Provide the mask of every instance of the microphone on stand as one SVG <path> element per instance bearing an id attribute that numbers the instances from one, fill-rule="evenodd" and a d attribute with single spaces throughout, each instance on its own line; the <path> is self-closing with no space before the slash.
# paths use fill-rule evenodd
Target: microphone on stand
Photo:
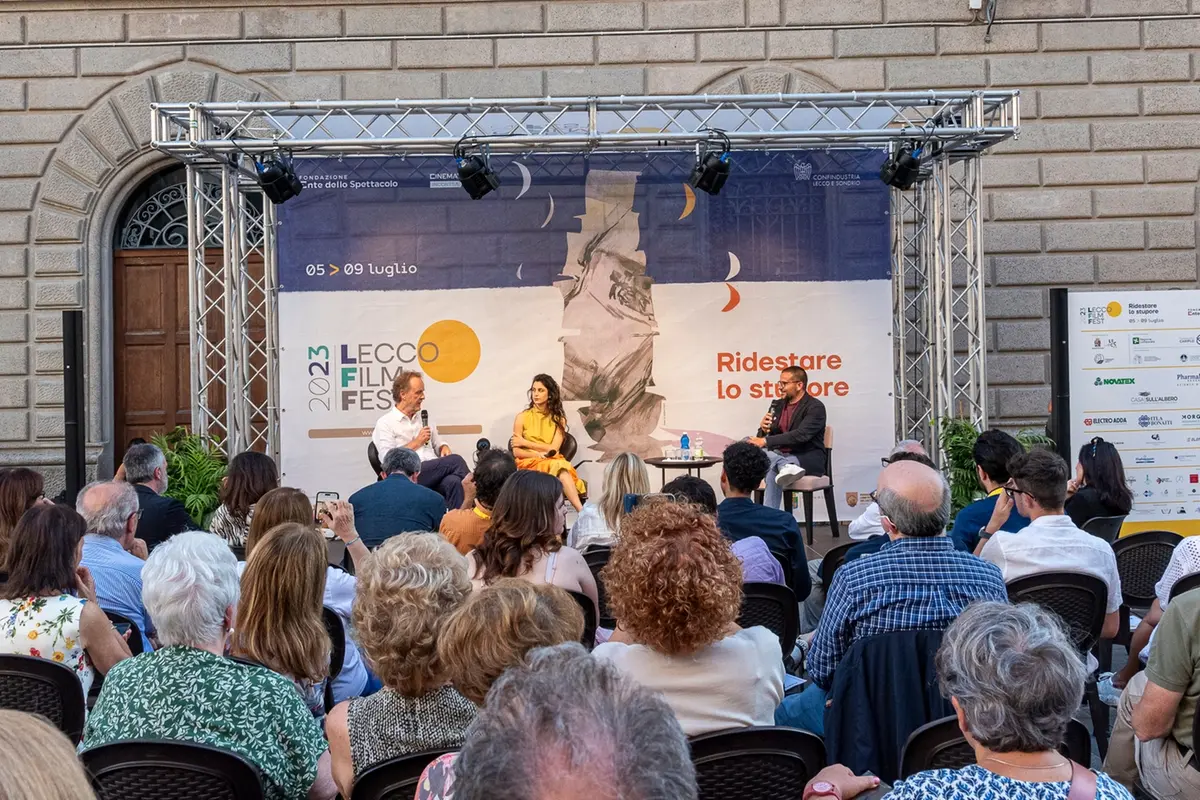
<path id="1" fill-rule="evenodd" d="M 776 398 L 771 404 L 769 408 L 769 412 L 771 416 L 772 423 L 771 427 L 773 427 L 779 419 L 781 413 L 786 403 L 786 398 Z M 770 430 L 759 427 L 757 434 L 760 438 L 769 434 Z"/>

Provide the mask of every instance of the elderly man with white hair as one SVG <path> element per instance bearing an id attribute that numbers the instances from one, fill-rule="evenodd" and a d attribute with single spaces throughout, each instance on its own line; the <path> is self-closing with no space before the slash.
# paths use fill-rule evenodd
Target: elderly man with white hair
<path id="1" fill-rule="evenodd" d="M 157 739 L 196 743 L 231 750 L 255 765 L 264 777 L 265 796 L 274 800 L 325 800 L 337 795 L 330 771 L 330 757 L 323 734 L 291 681 L 263 667 L 243 664 L 224 657 L 240 593 L 236 559 L 222 538 L 205 532 L 186 532 L 172 537 L 153 551 L 143 570 L 145 604 L 157 626 L 161 649 L 123 661 L 110 671 L 84 730 L 84 749 L 135 739 Z"/>
<path id="2" fill-rule="evenodd" d="M 143 586 L 142 573 L 147 555 L 146 543 L 135 536 L 138 523 L 139 502 L 135 489 L 129 483 L 100 481 L 89 484 L 78 495 L 75 508 L 87 523 L 87 533 L 84 538 L 81 565 L 88 568 L 94 579 L 97 601 L 103 610 L 124 616 L 136 625 L 141 636 L 143 651 L 151 650 L 152 621 L 143 604 L 142 591 Z"/>

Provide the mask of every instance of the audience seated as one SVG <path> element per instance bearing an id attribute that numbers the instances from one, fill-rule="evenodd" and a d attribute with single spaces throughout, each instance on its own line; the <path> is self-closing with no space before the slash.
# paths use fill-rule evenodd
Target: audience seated
<path id="1" fill-rule="evenodd" d="M 64 734 L 40 716 L 11 710 L 0 710 L 0 753 L 4 754 L 0 761 L 0 798 L 7 800 L 95 800 L 88 775 L 76 756 L 74 747 Z"/>
<path id="2" fill-rule="evenodd" d="M 1129 800 L 1129 794 L 1107 775 L 1095 775 L 1095 795 L 1070 791 L 1075 765 L 1058 751 L 1083 692 L 1086 670 L 1069 636 L 1055 616 L 1030 603 L 1016 606 L 985 601 L 970 606 L 948 627 L 935 664 L 943 694 L 951 698 L 963 736 L 975 751 L 976 764 L 960 769 L 941 769 L 922 772 L 897 783 L 883 800 L 960 800 L 964 798 L 1003 798 L 1007 800 L 1043 800 L 1084 797 L 1100 800 Z M 856 777 L 842 765 L 833 765 L 819 772 L 806 788 L 805 798 L 851 798 L 876 786 L 879 780 L 870 776 Z"/>
<path id="3" fill-rule="evenodd" d="M 501 489 L 509 477 L 517 471 L 516 463 L 511 455 L 502 450 L 490 449 L 480 454 L 473 473 L 462 483 L 471 503 L 471 508 L 458 509 L 446 512 L 441 521 L 438 531 L 464 556 L 478 546 L 491 522 L 492 512 Z"/>
<path id="4" fill-rule="evenodd" d="M 188 532 L 174 536 L 152 552 L 143 571 L 145 605 L 157 624 L 160 649 L 120 663 L 108 674 L 96 704 L 87 721 L 84 736 L 84 749 L 130 739 L 163 739 L 203 744 L 232 750 L 256 765 L 263 775 L 268 797 L 289 800 L 332 798 L 337 792 L 331 778 L 327 746 L 317 723 L 288 679 L 265 668 L 236 662 L 223 656 L 232 628 L 239 597 L 238 573 L 234 556 L 220 536 L 202 532 Z"/>
<path id="5" fill-rule="evenodd" d="M 0 468 L 0 571 L 4 570 L 9 545 L 13 532 L 22 516 L 28 509 L 39 503 L 46 504 L 51 502 L 44 497 L 44 480 L 41 474 L 31 469 L 23 467 Z"/>
<path id="6" fill-rule="evenodd" d="M 823 734 L 825 704 L 838 664 L 854 642 L 873 635 L 904 630 L 943 630 L 971 603 L 980 600 L 1008 601 L 1001 571 L 973 555 L 959 551 L 945 534 L 950 508 L 950 490 L 942 474 L 926 465 L 902 460 L 885 468 L 878 479 L 876 498 L 889 539 L 877 554 L 843 565 L 831 589 L 806 660 L 810 682 L 800 694 L 785 698 L 775 715 L 775 723 Z"/>
<path id="7" fill-rule="evenodd" d="M 221 504 L 214 513 L 209 523 L 209 531 L 220 536 L 232 546 L 244 546 L 255 505 L 262 496 L 279 486 L 280 478 L 277 466 L 269 456 L 253 451 L 247 451 L 238 454 L 230 460 L 220 493 Z"/>
<path id="8" fill-rule="evenodd" d="M 617 454 L 604 470 L 602 490 L 599 497 L 586 503 L 571 528 L 567 541 L 569 546 L 581 551 L 592 545 L 604 546 L 613 544 L 619 534 L 620 524 L 625 512 L 624 499 L 627 494 L 644 495 L 651 491 L 646 465 L 639 456 L 630 452 Z"/>
<path id="9" fill-rule="evenodd" d="M 561 505 L 562 494 L 561 483 L 542 472 L 519 471 L 507 480 L 498 497 L 490 526 L 479 546 L 468 556 L 469 574 L 477 591 L 503 577 L 517 577 L 536 583 L 552 584 L 568 590 L 581 592 L 598 604 L 596 581 L 579 551 L 560 545 L 565 522 Z"/>
<path id="10" fill-rule="evenodd" d="M 1007 466 L 1011 458 L 1024 452 L 1024 448 L 1013 436 L 995 429 L 983 432 L 976 441 L 973 450 L 977 476 L 987 495 L 961 509 L 955 517 L 950 537 L 959 549 L 969 553 L 976 552 L 981 530 L 988 525 L 998 502 L 1005 502 L 1003 487 L 1010 481 Z M 1029 520 L 1018 513 L 1011 513 L 1006 516 L 1000 529 L 1009 532 L 1019 531 L 1029 524 Z"/>
<path id="11" fill-rule="evenodd" d="M 880 517 L 879 505 L 872 501 L 857 518 L 851 521 L 848 526 L 848 535 L 851 540 L 858 541 L 865 541 L 877 536 L 886 536 Z M 901 454 L 918 454 L 928 456 L 921 442 L 907 438 L 897 443 L 886 457 L 881 458 L 883 468 L 895 462 Z"/>
<path id="12" fill-rule="evenodd" d="M 1006 583 L 1027 576 L 1050 572 L 1072 572 L 1092 575 L 1104 581 L 1108 590 L 1103 638 L 1112 638 L 1118 631 L 1122 590 L 1115 556 L 1108 542 L 1079 529 L 1063 511 L 1069 473 L 1066 463 L 1058 454 L 1039 448 L 1016 456 L 1007 465 L 1011 487 L 1003 490 L 1007 499 L 997 499 L 996 509 L 989 524 L 981 534 L 981 557 L 1000 568 Z M 1000 526 L 1004 510 L 1012 507 L 1030 523 L 1018 533 L 1004 532 Z"/>
<path id="13" fill-rule="evenodd" d="M 350 797 L 355 778 L 373 765 L 398 756 L 429 749 L 458 747 L 476 714 L 476 706 L 448 684 L 436 649 L 447 618 L 472 592 L 463 557 L 439 535 L 415 533 L 390 538 L 362 567 L 352 623 L 369 662 L 384 688 L 369 697 L 356 698 L 335 707 L 328 717 L 326 727 L 332 752 L 334 775 L 344 797 Z M 558 487 L 558 482 L 548 476 L 541 476 Z"/>
<path id="14" fill-rule="evenodd" d="M 731 549 L 741 562 L 744 582 L 754 582 L 786 584 L 786 579 L 779 561 L 771 552 L 764 541 L 756 536 L 750 536 L 732 543 Z M 686 475 L 674 479 L 662 487 L 662 493 L 696 505 L 715 519 L 717 514 L 717 504 L 715 492 L 707 481 L 694 476 Z"/>
<path id="15" fill-rule="evenodd" d="M 1132 790 L 1136 781 L 1155 798 L 1200 798 L 1200 772 L 1191 760 L 1198 744 L 1193 738 L 1195 717 L 1200 699 L 1200 591 L 1192 590 L 1176 597 L 1162 614 L 1146 670 L 1131 678 L 1121 697 L 1104 767 L 1113 778 Z"/>
<path id="16" fill-rule="evenodd" d="M 645 687 L 662 692 L 688 736 L 730 728 L 772 724 L 774 709 L 783 697 L 783 660 L 778 635 L 760 626 L 742 630 L 736 623 L 741 608 L 742 578 L 740 566 L 710 516 L 693 505 L 657 503 L 641 506 L 624 519 L 622 535 L 603 574 L 609 603 L 619 624 L 611 639 L 593 650 L 596 658 L 609 661 Z"/>
<path id="17" fill-rule="evenodd" d="M 164 454 L 157 446 L 150 444 L 138 444 L 130 447 L 124 455 L 123 462 L 125 480 L 134 486 L 139 500 L 140 513 L 136 536 L 146 542 L 150 551 L 171 536 L 182 531 L 193 530 L 198 527 L 182 503 L 164 494 L 168 487 L 167 463 Z"/>
<path id="18" fill-rule="evenodd" d="M 1133 632 L 1128 649 L 1129 657 L 1124 668 L 1116 673 L 1101 676 L 1099 687 L 1100 697 L 1115 706 L 1120 692 L 1149 659 L 1155 631 L 1170 600 L 1170 594 L 1177 581 L 1186 576 L 1200 572 L 1200 536 L 1190 536 L 1184 538 L 1175 548 L 1165 571 L 1155 587 L 1155 599 L 1150 609 Z"/>
<path id="19" fill-rule="evenodd" d="M 126 482 L 92 482 L 77 496 L 76 507 L 85 520 L 88 529 L 84 539 L 81 564 L 89 570 L 94 581 L 98 603 L 104 611 L 117 613 L 129 619 L 137 626 L 141 636 L 143 650 L 150 650 L 153 625 L 145 609 L 142 596 L 142 570 L 148 553 L 145 541 L 136 538 L 138 500 L 135 490 Z"/>
<path id="20" fill-rule="evenodd" d="M 356 578 L 337 567 L 325 566 L 324 585 L 322 604 L 332 610 L 341 618 L 345 634 L 345 654 L 341 671 L 333 682 L 332 689 L 335 702 L 368 693 L 378 686 L 377 680 L 370 676 L 352 636 L 350 623 L 356 588 Z M 312 527 L 314 515 L 313 507 L 307 496 L 298 489 L 282 487 L 266 493 L 256 505 L 257 510 L 251 522 L 245 548 L 248 559 L 268 531 L 282 524 L 291 523 Z M 325 504 L 322 520 L 346 546 L 356 569 L 360 569 L 370 555 L 354 529 L 354 510 L 347 501 L 333 501 Z M 238 564 L 239 575 L 246 569 L 246 561 Z"/>
<path id="21" fill-rule="evenodd" d="M 8 582 L 0 586 L 0 653 L 38 657 L 64 664 L 74 670 L 80 679 L 84 696 L 90 691 L 95 672 L 105 675 L 118 662 L 131 656 L 124 639 L 112 626 L 97 601 L 94 583 L 88 569 L 80 566 L 79 559 L 86 523 L 78 513 L 66 506 L 36 505 L 21 517 L 11 537 L 8 564 Z"/>
<path id="22" fill-rule="evenodd" d="M 843 563 L 851 561 L 878 552 L 891 539 L 884 533 L 883 535 L 873 536 L 851 547 L 846 553 Z M 889 464 L 909 461 L 922 464 L 932 469 L 936 469 L 934 462 L 923 452 L 907 451 L 895 452 L 887 459 Z M 877 502 L 873 502 L 872 506 L 876 507 L 876 516 L 882 524 Z"/>
<path id="23" fill-rule="evenodd" d="M 442 757 L 427 768 L 418 785 L 417 800 L 468 800 L 574 798 L 645 800 L 696 800 L 696 780 L 687 742 L 664 699 L 624 676 L 611 665 L 591 658 L 578 643 L 533 650 L 526 665 L 508 671 L 498 680 L 459 754 Z"/>
<path id="24" fill-rule="evenodd" d="M 751 496 L 764 480 L 771 463 L 766 451 L 747 442 L 737 442 L 728 446 L 724 451 L 721 487 L 726 499 L 718 506 L 717 517 L 721 532 L 733 542 L 755 535 L 765 542 L 770 550 L 784 555 L 793 566 L 793 590 L 798 601 L 803 601 L 811 592 L 811 579 L 804 546 L 796 520 L 792 515 L 777 509 L 754 503 Z"/>
<path id="25" fill-rule="evenodd" d="M 351 495 L 349 499 L 354 509 L 356 527 L 368 548 L 374 549 L 393 536 L 409 531 L 437 532 L 446 510 L 444 498 L 433 490 L 417 484 L 422 462 L 416 452 L 406 447 L 394 447 L 383 457 L 382 464 L 386 480 L 373 482 Z"/>
<path id="26" fill-rule="evenodd" d="M 481 707 L 492 684 L 508 669 L 520 666 L 529 652 L 535 648 L 580 641 L 584 628 L 584 617 L 578 603 L 562 589 L 547 584 L 535 585 L 517 578 L 502 578 L 483 590 L 475 593 L 447 618 L 437 638 L 438 657 L 451 684 L 464 696 Z"/>
<path id="27" fill-rule="evenodd" d="M 1076 526 L 1082 528 L 1089 520 L 1096 518 L 1128 515 L 1132 509 L 1133 497 L 1128 485 L 1120 454 L 1115 446 L 1100 437 L 1095 437 L 1080 448 L 1075 477 L 1068 484 L 1065 512 Z"/>
<path id="28" fill-rule="evenodd" d="M 582 508 L 581 495 L 586 494 L 586 485 L 578 476 L 570 461 L 562 456 L 560 451 L 567 432 L 567 421 L 558 384 L 549 374 L 539 374 L 534 377 L 528 394 L 529 406 L 514 419 L 511 444 L 519 469 L 539 471 L 557 478 L 562 485 L 565 498 L 577 512 Z"/>
<path id="29" fill-rule="evenodd" d="M 324 690 L 329 674 L 331 643 L 322 618 L 322 606 L 327 558 L 324 538 L 311 524 L 285 523 L 272 529 L 257 543 L 241 577 L 241 593 L 231 645 L 231 654 L 259 663 L 291 681 L 313 715 L 319 719 L 324 717 Z"/>

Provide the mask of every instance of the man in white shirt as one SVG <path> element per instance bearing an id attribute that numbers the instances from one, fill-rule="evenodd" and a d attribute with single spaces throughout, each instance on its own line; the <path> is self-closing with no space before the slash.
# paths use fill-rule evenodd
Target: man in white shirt
<path id="1" fill-rule="evenodd" d="M 372 437 L 381 463 L 390 449 L 404 447 L 415 451 L 422 461 L 417 483 L 438 492 L 445 499 L 448 510 L 462 507 L 464 496 L 462 481 L 470 472 L 463 457 L 451 453 L 449 446 L 443 443 L 434 426 L 426 424 L 428 417 L 421 410 L 425 395 L 423 377 L 419 372 L 403 370 L 395 378 L 393 384 L 394 407 L 382 416 L 376 423 Z"/>
<path id="2" fill-rule="evenodd" d="M 1110 544 L 1076 527 L 1064 511 L 1069 468 L 1065 461 L 1055 453 L 1041 448 L 1012 457 L 1007 466 L 1011 478 L 981 536 L 984 545 L 978 555 L 1001 569 L 1006 583 L 1028 576 L 1050 572 L 1074 572 L 1092 575 L 1101 579 L 1107 587 L 1106 612 L 1102 638 L 1112 638 L 1118 631 L 1122 590 L 1115 557 Z M 1019 513 L 1031 520 L 1030 524 L 1017 534 L 1000 530 L 1014 506 Z"/>

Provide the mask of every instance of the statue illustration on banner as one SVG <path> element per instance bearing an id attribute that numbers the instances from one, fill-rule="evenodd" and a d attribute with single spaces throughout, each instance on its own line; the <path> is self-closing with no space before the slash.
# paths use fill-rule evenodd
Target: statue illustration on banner
<path id="1" fill-rule="evenodd" d="M 590 170 L 586 178 L 584 214 L 580 216 L 581 232 L 567 234 L 568 250 L 562 278 L 554 283 L 564 296 L 564 357 L 563 384 L 564 400 L 588 402 L 579 412 L 585 430 L 606 462 L 622 451 L 632 451 L 644 457 L 658 454 L 661 443 L 652 436 L 662 413 L 663 397 L 652 392 L 653 341 L 657 333 L 651 290 L 653 280 L 646 275 L 646 253 L 640 249 L 638 214 L 632 209 L 639 175 L 628 171 Z"/>

